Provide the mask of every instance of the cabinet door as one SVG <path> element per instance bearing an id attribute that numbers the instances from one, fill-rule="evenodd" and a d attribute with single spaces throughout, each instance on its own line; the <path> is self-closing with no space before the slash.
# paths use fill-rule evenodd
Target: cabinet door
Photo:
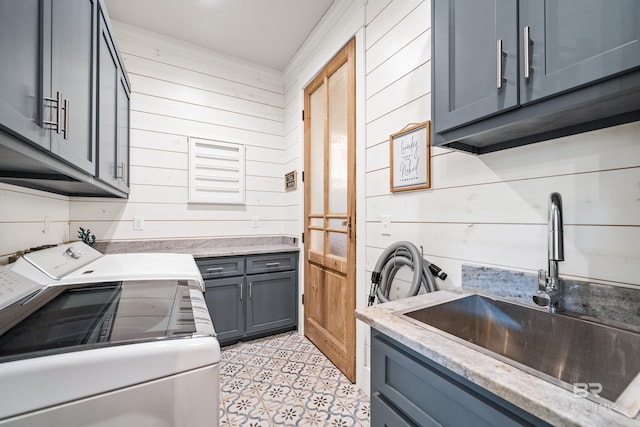
<path id="1" fill-rule="evenodd" d="M 297 324 L 297 285 L 295 271 L 254 275 L 247 276 L 248 295 L 247 304 L 247 335 L 278 329 L 295 328 Z"/>
<path id="2" fill-rule="evenodd" d="M 370 406 L 371 410 L 371 427 L 415 427 L 416 425 L 405 418 L 402 414 L 398 412 L 391 406 L 384 401 L 380 394 L 380 393 L 372 393 Z M 427 426 L 421 426 L 424 427 L 437 427 L 441 425 L 434 423 Z"/>
<path id="3" fill-rule="evenodd" d="M 518 103 L 517 2 L 510 0 L 434 0 L 434 85 L 432 89 L 434 96 L 434 131 L 440 132 L 516 107 Z"/>
<path id="4" fill-rule="evenodd" d="M 521 103 L 533 101 L 606 78 L 631 69 L 640 66 L 640 2 L 636 0 L 553 0 L 520 0 L 520 34 L 523 52 L 521 64 L 523 71 L 527 48 L 531 73 L 527 80 L 521 72 Z M 524 27 L 529 28 L 530 42 L 525 50 Z"/>
<path id="5" fill-rule="evenodd" d="M 230 278 L 205 281 L 205 292 L 204 297 L 219 341 L 223 342 L 235 339 L 240 338 L 244 335 L 244 326 L 243 301 L 245 297 L 243 288 L 244 284 L 244 277 L 239 277 L 235 278 Z"/>
<path id="6" fill-rule="evenodd" d="M 117 101 L 118 108 L 117 125 L 117 160 L 116 167 L 118 182 L 118 189 L 129 192 L 129 172 L 130 168 L 129 161 L 130 137 L 130 92 L 124 77 L 121 71 L 119 78 Z"/>
<path id="7" fill-rule="evenodd" d="M 62 98 L 67 101 L 68 108 L 63 112 L 63 129 L 61 133 L 52 132 L 51 151 L 70 163 L 92 174 L 95 174 L 95 157 L 93 92 L 94 76 L 93 56 L 96 27 L 95 2 L 91 0 L 56 0 L 51 2 L 52 6 L 51 27 L 51 77 L 50 96 L 54 96 L 59 90 L 62 94 Z"/>
<path id="8" fill-rule="evenodd" d="M 40 25 L 44 15 L 43 3 L 37 0 L 23 0 L 19 1 L 0 1 L 0 128 L 23 137 L 48 149 L 50 148 L 49 132 L 41 127 L 42 117 L 42 60 L 41 51 L 43 43 L 43 32 L 48 29 Z"/>
<path id="9" fill-rule="evenodd" d="M 113 186 L 118 186 L 117 171 L 117 146 L 118 129 L 117 125 L 118 113 L 119 71 L 117 58 L 112 40 L 104 17 L 100 10 L 99 19 L 98 47 L 97 100 L 97 137 L 98 155 L 97 176 L 102 180 Z"/>
<path id="10" fill-rule="evenodd" d="M 392 405 L 396 413 L 401 413 L 407 419 L 413 420 L 418 426 L 471 426 L 478 427 L 509 426 L 514 427 L 534 425 L 541 426 L 549 426 L 542 421 L 452 372 L 423 356 L 412 352 L 400 343 L 372 329 L 371 350 L 371 394 L 381 396 Z M 372 404 L 371 422 L 373 426 L 380 425 L 374 418 L 378 413 Z"/>

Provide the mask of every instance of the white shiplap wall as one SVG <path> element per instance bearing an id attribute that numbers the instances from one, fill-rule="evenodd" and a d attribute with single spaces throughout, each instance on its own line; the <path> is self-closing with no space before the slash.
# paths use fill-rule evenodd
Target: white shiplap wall
<path id="1" fill-rule="evenodd" d="M 286 234 L 283 165 L 285 151 L 284 140 L 284 87 L 281 73 L 218 54 L 196 46 L 120 23 L 114 22 L 115 31 L 132 86 L 131 107 L 131 192 L 128 200 L 75 198 L 70 201 L 70 229 L 73 233 L 80 226 L 91 229 L 99 240 L 126 240 Z M 189 136 L 246 144 L 246 205 L 188 204 L 188 140 Z M 133 230 L 133 216 L 144 217 L 144 230 Z M 258 227 L 253 226 L 254 217 L 258 219 Z"/>
<path id="2" fill-rule="evenodd" d="M 68 225 L 69 217 L 69 197 L 0 183 L 0 265 L 7 264 L 8 256 L 18 251 L 47 244 L 54 244 L 69 240 L 69 229 Z M 45 216 L 49 221 L 49 227 L 45 230 Z"/>
<path id="3" fill-rule="evenodd" d="M 369 1 L 367 12 L 366 92 L 367 126 L 367 270 L 371 269 L 381 251 L 392 242 L 406 239 L 424 247 L 425 256 L 445 268 L 450 273 L 449 286 L 460 286 L 460 268 L 463 263 L 476 263 L 532 272 L 546 266 L 546 229 L 548 194 L 558 190 L 563 196 L 565 229 L 566 261 L 561 264 L 561 274 L 577 278 L 611 282 L 624 286 L 639 286 L 640 242 L 640 123 L 634 123 L 480 156 L 439 149 L 432 150 L 432 189 L 395 194 L 389 192 L 389 135 L 412 122 L 419 122 L 431 118 L 430 109 L 430 1 Z M 391 215 L 391 236 L 381 236 L 380 215 Z"/>
<path id="4" fill-rule="evenodd" d="M 389 135 L 412 123 L 431 119 L 431 14 L 429 0 L 368 0 L 365 4 L 364 36 L 357 40 L 364 52 L 357 86 L 363 93 L 364 100 L 358 109 L 359 120 L 364 116 L 364 135 L 359 136 L 358 147 L 365 147 L 357 167 L 364 176 L 364 183 L 358 186 L 359 211 L 358 234 L 358 265 L 358 304 L 362 305 L 369 286 L 368 278 L 381 251 L 394 241 L 407 240 L 424 247 L 425 257 L 441 266 L 449 275 L 444 287 L 461 286 L 461 265 L 468 263 L 532 272 L 546 267 L 546 230 L 548 195 L 555 190 L 563 195 L 565 230 L 565 261 L 560 264 L 560 275 L 640 288 L 640 122 L 478 156 L 432 147 L 432 189 L 391 194 L 389 190 Z M 286 99 L 294 99 L 303 82 L 332 56 L 325 51 L 336 52 L 358 29 L 336 41 L 329 21 L 315 29 L 310 39 L 315 45 L 306 44 L 300 52 L 318 51 L 318 56 L 308 53 L 305 61 L 315 64 L 313 70 L 292 67 L 285 72 Z M 358 385 L 368 390 L 368 330 L 358 325 Z M 381 236 L 381 215 L 390 215 L 392 236 Z M 286 115 L 286 129 L 298 128 L 298 115 Z M 360 0 L 335 3 L 332 9 L 361 4 Z M 331 41 L 326 44 L 319 42 L 325 35 Z M 328 14 L 327 20 L 339 18 Z"/>

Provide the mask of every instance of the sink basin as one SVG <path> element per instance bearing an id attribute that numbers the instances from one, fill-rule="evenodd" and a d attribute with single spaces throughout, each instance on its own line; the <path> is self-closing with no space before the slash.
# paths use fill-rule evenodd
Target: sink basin
<path id="1" fill-rule="evenodd" d="M 476 295 L 472 295 L 437 305 L 395 313 L 421 326 L 426 324 L 457 337 L 457 341 L 575 392 L 574 385 L 577 384 L 579 395 L 584 396 L 583 390 L 592 392 L 587 397 L 601 404 L 603 399 L 614 404 L 613 408 L 630 417 L 637 416 L 640 397 L 637 392 L 640 382 L 640 334 L 635 333 L 559 314 L 554 314 L 503 301 Z"/>

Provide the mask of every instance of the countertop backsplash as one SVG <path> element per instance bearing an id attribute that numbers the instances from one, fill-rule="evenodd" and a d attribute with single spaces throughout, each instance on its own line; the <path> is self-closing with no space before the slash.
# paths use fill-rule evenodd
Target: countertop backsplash
<path id="1" fill-rule="evenodd" d="M 561 277 L 561 282 L 564 288 L 564 305 L 566 314 L 582 317 L 588 320 L 593 320 L 640 333 L 640 289 L 635 289 L 589 282 L 565 279 Z M 532 301 L 532 297 L 538 290 L 537 275 L 521 272 L 481 266 L 462 265 L 462 287 L 466 290 L 479 292 L 485 294 L 490 294 L 516 301 L 522 304 L 537 307 Z"/>

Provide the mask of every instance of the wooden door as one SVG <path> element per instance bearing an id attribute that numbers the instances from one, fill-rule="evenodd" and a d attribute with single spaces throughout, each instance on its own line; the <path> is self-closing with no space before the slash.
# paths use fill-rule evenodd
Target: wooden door
<path id="1" fill-rule="evenodd" d="M 355 145 L 355 40 L 351 40 L 330 62 L 305 89 L 305 251 L 304 324 L 305 334 L 351 381 L 355 381 Z"/>

